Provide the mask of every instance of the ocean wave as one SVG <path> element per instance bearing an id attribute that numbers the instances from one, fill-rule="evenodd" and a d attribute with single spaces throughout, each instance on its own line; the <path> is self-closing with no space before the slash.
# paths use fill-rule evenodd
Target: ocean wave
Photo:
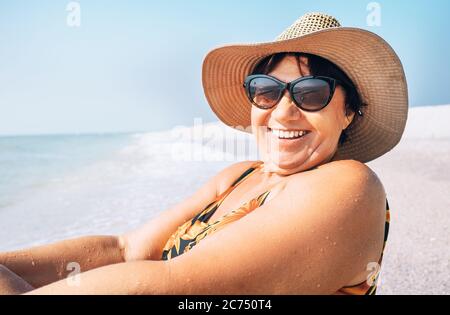
<path id="1" fill-rule="evenodd" d="M 14 199 L 4 203 L 0 213 L 0 250 L 8 250 L 91 233 L 100 234 L 119 233 L 137 226 L 191 194 L 212 176 L 229 164 L 226 160 L 210 162 L 177 160 L 174 151 L 173 131 L 137 134 L 130 136 L 127 143 L 96 160 L 91 159 L 82 164 L 51 176 L 43 182 L 36 183 L 31 189 L 15 191 Z M 202 147 L 201 143 L 178 141 L 187 145 L 186 150 L 192 149 L 192 145 Z"/>

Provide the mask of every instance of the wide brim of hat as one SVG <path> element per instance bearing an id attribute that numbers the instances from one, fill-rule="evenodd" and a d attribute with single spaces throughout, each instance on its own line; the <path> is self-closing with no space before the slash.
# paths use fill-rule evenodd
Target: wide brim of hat
<path id="1" fill-rule="evenodd" d="M 327 59 L 341 68 L 353 82 L 358 90 L 362 99 L 368 106 L 363 109 L 363 117 L 359 117 L 348 127 L 349 140 L 339 147 L 334 159 L 352 159 L 364 162 L 368 162 L 390 151 L 400 140 L 405 128 L 408 114 L 408 95 L 405 74 L 400 60 L 390 45 L 378 35 L 363 29 L 347 27 L 336 27 L 318 31 L 292 39 L 271 42 L 247 44 L 234 44 L 219 47 L 210 51 L 203 60 L 202 81 L 205 96 L 210 106 L 219 119 L 227 125 L 251 133 L 251 106 L 243 86 L 244 79 L 261 59 L 269 55 L 280 52 L 303 52 L 317 55 Z"/>

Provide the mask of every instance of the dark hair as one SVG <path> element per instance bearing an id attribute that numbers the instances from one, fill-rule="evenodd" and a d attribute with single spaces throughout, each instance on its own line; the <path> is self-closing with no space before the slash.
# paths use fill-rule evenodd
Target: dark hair
<path id="1" fill-rule="evenodd" d="M 308 67 L 311 75 L 320 76 L 326 76 L 331 77 L 340 81 L 340 86 L 345 90 L 345 110 L 347 115 L 350 111 L 356 113 L 350 125 L 344 130 L 342 132 L 339 139 L 339 146 L 349 139 L 348 131 L 351 125 L 354 125 L 355 121 L 362 117 L 362 107 L 367 106 L 367 104 L 363 103 L 357 90 L 357 89 L 351 80 L 337 65 L 326 59 L 316 55 L 306 53 L 294 52 L 283 52 L 270 55 L 261 60 L 254 68 L 251 74 L 269 74 L 285 56 L 295 56 L 297 59 L 300 73 L 303 75 L 302 70 L 301 72 L 299 57 L 306 57 L 308 61 Z"/>

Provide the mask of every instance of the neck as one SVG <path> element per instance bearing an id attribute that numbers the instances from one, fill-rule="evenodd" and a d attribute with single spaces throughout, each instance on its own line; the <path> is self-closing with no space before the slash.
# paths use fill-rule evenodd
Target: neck
<path id="1" fill-rule="evenodd" d="M 262 166 L 262 177 L 264 182 L 270 182 L 279 180 L 284 178 L 287 176 L 295 174 L 309 171 L 320 168 L 320 166 L 324 165 L 330 162 L 340 160 L 336 155 L 337 149 L 328 156 L 328 157 L 324 159 L 319 163 L 313 165 L 309 165 L 305 167 L 304 164 L 292 169 L 288 169 L 280 168 L 278 164 L 274 162 L 269 160 L 267 161 L 263 161 Z"/>

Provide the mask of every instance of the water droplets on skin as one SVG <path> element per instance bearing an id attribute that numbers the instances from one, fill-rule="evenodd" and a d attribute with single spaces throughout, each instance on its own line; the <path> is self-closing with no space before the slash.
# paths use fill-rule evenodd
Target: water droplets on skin
<path id="1" fill-rule="evenodd" d="M 32 260 L 31 263 L 31 264 L 34 268 L 36 264 L 34 260 Z"/>
<path id="2" fill-rule="evenodd" d="M 317 288 L 320 288 L 322 286 L 319 284 L 317 284 Z"/>
<path id="3" fill-rule="evenodd" d="M 358 202 L 360 200 L 361 196 L 362 195 L 358 194 L 352 197 L 354 198 L 354 200 L 353 198 L 354 202 Z"/>

